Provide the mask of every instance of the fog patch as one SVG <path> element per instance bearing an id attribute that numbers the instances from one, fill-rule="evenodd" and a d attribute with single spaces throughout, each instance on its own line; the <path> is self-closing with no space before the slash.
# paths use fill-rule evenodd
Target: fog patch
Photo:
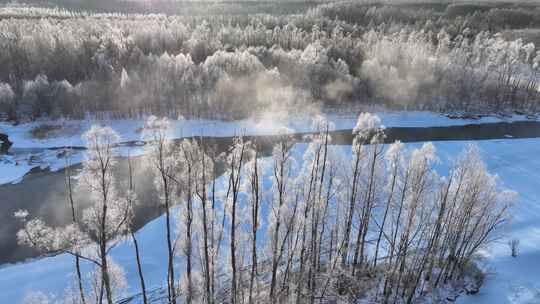
<path id="1" fill-rule="evenodd" d="M 425 100 L 433 91 L 437 85 L 435 74 L 438 61 L 434 49 L 425 41 L 411 37 L 408 39 L 389 39 L 392 37 L 379 37 L 366 51 L 367 55 L 367 59 L 363 62 L 360 68 L 359 74 L 370 83 L 376 98 L 380 98 L 388 101 L 396 105 L 405 106 L 412 105 L 418 103 L 420 98 Z M 377 35 L 372 32 L 371 35 Z"/>
<path id="2" fill-rule="evenodd" d="M 350 81 L 346 81 L 342 79 L 337 79 L 327 84 L 324 88 L 325 94 L 328 99 L 337 103 L 348 98 L 353 92 L 353 86 Z"/>

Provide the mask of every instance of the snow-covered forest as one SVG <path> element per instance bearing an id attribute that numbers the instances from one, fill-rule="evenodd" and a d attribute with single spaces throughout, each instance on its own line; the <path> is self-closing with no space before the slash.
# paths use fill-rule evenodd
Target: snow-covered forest
<path id="1" fill-rule="evenodd" d="M 209 6 L 208 10 L 215 15 L 189 15 L 94 13 L 61 9 L 9 6 L 0 9 L 0 105 L 10 119 L 38 118 L 44 116 L 82 117 L 86 114 L 107 112 L 124 117 L 138 117 L 143 114 L 201 117 L 245 117 L 267 107 L 313 104 L 383 104 L 393 108 L 490 113 L 516 110 L 531 113 L 538 108 L 538 72 L 540 56 L 532 38 L 517 31 L 540 25 L 540 10 L 537 6 L 441 5 L 408 6 L 403 3 L 394 5 L 367 1 L 313 5 L 301 14 L 246 14 L 239 8 L 235 13 L 221 14 Z"/>
<path id="2" fill-rule="evenodd" d="M 120 138 L 108 127 L 93 127 L 83 135 L 89 150 L 75 181 L 69 170 L 65 177 L 71 200 L 64 206 L 73 210 L 73 222 L 65 227 L 50 227 L 24 210 L 14 213 L 25 225 L 17 235 L 19 242 L 49 252 L 63 252 L 73 256 L 73 275 L 60 299 L 65 303 L 112 303 L 121 298 L 125 283 L 124 272 L 109 256 L 109 252 L 121 242 L 133 243 L 140 282 L 138 301 L 145 303 L 306 303 L 337 301 L 347 303 L 363 300 L 385 303 L 412 303 L 419 299 L 443 300 L 461 287 L 478 288 L 482 275 L 473 262 L 473 257 L 482 249 L 500 236 L 500 230 L 508 219 L 508 210 L 515 198 L 515 193 L 502 189 L 497 177 L 487 172 L 475 146 L 468 146 L 460 155 L 447 176 L 438 176 L 432 167 L 438 160 L 434 145 L 427 143 L 411 151 L 398 141 L 388 146 L 380 143 L 384 135 L 378 116 L 362 113 L 353 132 L 354 138 L 351 150 L 340 150 L 329 145 L 328 123 L 322 116 L 314 120 L 318 130 L 301 153 L 295 153 L 291 136 L 281 134 L 270 156 L 259 159 L 257 143 L 236 137 L 227 154 L 216 155 L 205 143 L 186 139 L 177 145 L 167 137 L 168 120 L 149 117 L 142 136 L 150 141 L 145 162 L 154 173 L 154 181 L 166 219 L 162 233 L 166 235 L 166 242 L 167 254 L 161 257 L 169 265 L 163 275 L 167 283 L 158 302 L 150 302 L 136 236 L 130 229 L 133 205 L 137 204 L 130 161 L 128 180 L 114 181 L 115 156 L 111 146 Z M 94 204 L 77 216 L 71 192 L 88 189 Z M 27 294 L 26 303 L 48 303 L 47 294 L 34 291 Z M 90 275 L 81 273 L 81 262 L 91 263 L 93 269 Z M 225 171 L 220 180 L 216 174 L 217 165 L 224 165 Z"/>
<path id="3" fill-rule="evenodd" d="M 383 304 L 482 303 L 523 304 L 540 303 L 540 204 L 540 4 L 535 1 L 411 0 L 306 1 L 302 0 L 26 0 L 0 0 L 0 257 L 0 302 L 20 304 L 132 304 L 379 303 Z"/>

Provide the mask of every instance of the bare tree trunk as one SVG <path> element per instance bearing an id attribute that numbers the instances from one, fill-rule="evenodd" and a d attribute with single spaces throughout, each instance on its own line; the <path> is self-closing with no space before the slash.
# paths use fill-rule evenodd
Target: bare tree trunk
<path id="1" fill-rule="evenodd" d="M 71 210 L 72 218 L 72 223 L 77 224 L 76 214 L 75 209 L 73 195 L 71 180 L 71 167 L 70 169 L 71 164 L 68 158 L 70 156 L 66 156 L 66 171 L 65 169 L 66 177 L 66 186 L 68 193 L 68 198 Z M 78 284 L 79 292 L 82 304 L 86 304 L 86 302 L 83 284 L 80 265 L 80 258 L 78 255 L 78 251 L 75 257 L 75 264 Z"/>
<path id="2" fill-rule="evenodd" d="M 257 158 L 258 158 L 258 152 L 255 147 L 255 153 L 253 161 L 253 170 L 251 180 L 251 187 L 252 207 L 251 211 L 252 221 L 252 245 L 251 249 L 252 257 L 252 264 L 250 276 L 249 295 L 249 304 L 253 304 L 253 293 L 254 285 L 257 274 L 257 232 L 259 223 L 258 219 L 259 215 L 259 204 L 260 200 L 259 187 L 259 178 Z"/>
<path id="3" fill-rule="evenodd" d="M 191 304 L 193 297 L 192 267 L 192 223 L 193 219 L 192 196 L 193 196 L 192 189 L 192 164 L 193 159 L 186 156 L 188 169 L 187 176 L 188 181 L 187 186 L 188 190 L 186 198 L 187 207 L 186 222 L 186 243 L 187 241 L 186 250 L 186 272 L 188 283 L 188 289 L 186 297 L 186 303 Z"/>
<path id="4" fill-rule="evenodd" d="M 295 303 L 300 304 L 301 302 L 304 283 L 303 281 L 305 269 L 306 255 L 307 231 L 307 224 L 306 222 L 309 215 L 310 210 L 310 206 L 308 203 L 310 195 L 309 192 L 305 204 L 306 204 L 303 216 L 305 220 L 303 221 L 302 228 L 302 234 L 301 232 L 302 237 L 299 262 L 299 268 L 297 280 L 296 285 L 296 299 Z M 311 194 L 311 185 L 312 181 L 310 181 L 309 191 Z M 312 169 L 311 180 L 313 180 L 313 171 Z"/>
<path id="5" fill-rule="evenodd" d="M 166 226 L 166 234 L 168 258 L 167 274 L 168 296 L 169 302 L 175 304 L 176 302 L 175 273 L 174 275 L 174 252 L 171 228 L 170 199 L 170 183 L 168 174 L 168 170 L 165 166 L 165 140 L 160 138 L 160 141 L 157 143 L 158 147 L 158 151 L 157 168 L 161 177 L 161 179 L 163 190 L 165 214 Z"/>
<path id="6" fill-rule="evenodd" d="M 275 227 L 274 228 L 272 239 L 272 268 L 271 273 L 270 298 L 274 299 L 277 280 L 277 273 L 279 262 L 279 250 L 279 235 L 281 223 L 281 208 L 285 202 L 285 175 L 285 164 L 287 160 L 286 142 L 280 141 L 279 161 L 274 164 L 274 176 L 277 187 L 278 203 Z"/>
<path id="7" fill-rule="evenodd" d="M 373 267 L 375 268 L 377 265 L 378 256 L 379 248 L 383 233 L 389 210 L 392 202 L 397 176 L 398 166 L 399 166 L 396 162 L 394 165 L 394 169 L 392 175 L 391 187 L 389 195 L 386 203 L 385 210 L 377 239 L 375 250 Z"/>
<path id="8" fill-rule="evenodd" d="M 207 175 L 206 154 L 204 151 L 204 144 L 201 140 L 202 149 L 203 147 L 202 160 L 202 173 L 201 188 L 199 192 L 199 197 L 201 201 L 202 206 L 203 224 L 203 233 L 204 249 L 203 247 L 204 255 L 204 266 L 205 288 L 205 293 L 206 303 L 213 303 L 213 299 L 211 296 L 211 287 L 210 264 L 209 244 L 208 239 L 209 230 L 213 235 L 213 231 L 209 229 L 206 203 L 207 199 L 207 180 L 206 173 Z"/>
<path id="9" fill-rule="evenodd" d="M 171 217 L 169 207 L 170 209 L 169 202 L 169 194 L 168 190 L 165 190 L 165 198 L 166 228 L 166 232 L 168 255 L 168 283 L 169 303 L 176 303 L 176 297 L 175 280 L 173 260 L 174 258 L 174 253 L 172 241 L 170 217 Z M 165 188 L 167 188 L 167 182 L 165 177 L 164 182 Z"/>
<path id="10" fill-rule="evenodd" d="M 107 216 L 109 199 L 108 197 L 109 187 L 106 176 L 110 159 L 99 159 L 100 165 L 100 179 L 102 199 L 102 206 L 98 240 L 99 248 L 99 256 L 101 260 L 101 270 L 102 280 L 105 288 L 108 304 L 113 304 L 113 298 L 111 284 L 109 274 L 107 255 L 107 242 L 108 242 L 106 226 L 107 222 Z"/>
<path id="11" fill-rule="evenodd" d="M 317 254 L 319 251 L 317 247 L 319 238 L 322 238 L 322 235 L 319 235 L 320 211 L 320 207 L 319 205 L 322 200 L 322 193 L 326 171 L 328 147 L 328 141 L 329 137 L 328 130 L 328 126 L 327 125 L 323 145 L 318 147 L 316 157 L 316 163 L 317 167 L 316 174 L 319 170 L 320 166 L 320 178 L 318 182 L 318 189 L 317 196 L 315 201 L 316 205 L 312 208 L 312 214 L 311 221 L 312 225 L 311 238 L 311 248 L 310 250 L 311 264 L 309 272 L 310 294 L 310 303 L 314 304 L 316 289 L 316 279 L 318 255 Z"/>
<path id="12" fill-rule="evenodd" d="M 101 272 L 102 278 L 106 293 L 107 300 L 108 304 L 113 304 L 113 298 L 111 284 L 109 274 L 107 256 L 106 246 L 107 242 L 106 235 L 106 218 L 107 210 L 106 195 L 104 195 L 104 201 L 102 210 L 101 227 L 101 232 L 99 240 L 99 254 L 101 261 Z"/>
<path id="13" fill-rule="evenodd" d="M 347 259 L 349 250 L 350 242 L 350 236 L 352 229 L 353 220 L 354 214 L 354 208 L 356 204 L 357 187 L 357 181 L 359 173 L 360 168 L 360 154 L 354 156 L 355 158 L 353 170 L 353 178 L 350 192 L 349 205 L 348 216 L 347 221 L 345 225 L 345 230 L 343 242 L 344 246 L 343 245 L 342 260 L 342 267 L 347 263 Z"/>
<path id="14" fill-rule="evenodd" d="M 131 231 L 131 237 L 135 247 L 137 269 L 143 297 L 143 302 L 144 304 L 148 304 L 148 299 L 146 290 L 146 286 L 143 273 L 140 256 L 140 252 L 137 239 L 133 231 Z"/>
<path id="15" fill-rule="evenodd" d="M 217 176 L 215 166 L 213 166 L 212 171 L 212 203 L 211 208 L 212 212 L 211 233 L 212 238 L 211 239 L 210 246 L 212 250 L 210 278 L 211 282 L 210 287 L 210 298 L 213 304 L 214 300 L 216 271 L 215 273 L 216 265 L 216 261 L 218 258 L 220 247 L 221 240 L 221 236 L 216 238 L 216 190 L 216 178 Z M 224 212 L 222 222 L 220 235 L 223 234 L 222 230 L 224 226 L 225 220 L 225 214 Z"/>
<path id="16" fill-rule="evenodd" d="M 305 269 L 305 264 L 308 256 L 306 252 L 307 248 L 307 221 L 309 217 L 312 206 L 314 183 L 316 179 L 318 169 L 316 165 L 316 162 L 312 162 L 312 164 L 308 187 L 308 192 L 305 196 L 304 219 L 302 226 L 302 237 L 300 255 L 300 262 L 298 275 L 297 279 L 296 294 L 296 303 L 299 304 L 301 300 L 304 282 L 303 281 Z M 310 286 L 309 277 L 308 278 L 307 286 Z"/>
<path id="17" fill-rule="evenodd" d="M 388 286 L 393 278 L 397 269 L 398 261 L 400 252 L 396 253 L 396 242 L 402 215 L 403 207 L 405 201 L 409 179 L 409 171 L 407 168 L 405 179 L 401 193 L 400 203 L 398 209 L 398 213 L 394 229 L 392 233 L 392 237 L 390 249 L 389 260 L 388 265 L 390 272 L 389 276 L 387 275 L 383 289 L 385 297 L 384 303 L 388 302 L 389 295 L 390 295 Z M 395 255 L 397 256 L 395 262 L 392 260 Z"/>
<path id="18" fill-rule="evenodd" d="M 139 247 L 135 234 L 130 227 L 130 233 L 135 249 L 137 268 L 143 299 L 143 304 L 148 304 L 148 301 L 144 276 L 141 263 Z M 134 191 L 133 176 L 131 157 L 128 155 L 129 182 L 129 191 L 132 192 Z M 129 207 L 131 212 L 133 213 L 133 203 L 130 195 L 129 200 Z"/>
<path id="19" fill-rule="evenodd" d="M 321 270 L 321 257 L 323 254 L 322 250 L 324 246 L 323 242 L 324 236 L 326 230 L 327 222 L 327 218 L 329 210 L 330 205 L 331 193 L 333 185 L 334 177 L 334 172 L 331 172 L 328 179 L 328 184 L 326 194 L 325 203 L 323 211 L 322 224 L 319 240 L 317 259 L 318 257 L 317 266 L 317 271 L 320 272 Z M 332 261 L 331 260 L 332 252 L 332 247 L 331 243 L 328 249 L 328 262 Z"/>
<path id="20" fill-rule="evenodd" d="M 293 266 L 294 258 L 296 255 L 296 250 L 298 246 L 301 236 L 297 226 L 296 225 L 294 218 L 296 216 L 299 204 L 300 190 L 297 190 L 295 196 L 294 215 L 291 219 L 291 226 L 293 225 L 295 226 L 289 228 L 290 231 L 294 230 L 295 234 L 294 242 L 291 238 L 290 242 L 288 256 L 284 275 L 282 285 L 282 289 L 287 289 L 287 294 L 288 296 L 291 277 L 291 269 Z"/>
<path id="21" fill-rule="evenodd" d="M 371 218 L 372 208 L 373 210 L 372 201 L 372 193 L 374 188 L 374 184 L 376 175 L 376 166 L 378 155 L 381 153 L 377 151 L 378 147 L 378 144 L 374 143 L 373 150 L 373 154 L 371 166 L 369 176 L 368 188 L 366 192 L 366 196 L 364 200 L 365 203 L 362 209 L 362 216 L 360 225 L 358 233 L 358 237 L 353 261 L 352 270 L 352 275 L 355 276 L 355 271 L 358 265 L 362 266 L 364 259 L 365 241 L 367 234 L 369 226 L 369 222 Z"/>
<path id="22" fill-rule="evenodd" d="M 237 304 L 237 275 L 238 271 L 237 266 L 237 260 L 236 253 L 237 255 L 236 242 L 236 215 L 241 176 L 242 164 L 246 145 L 241 138 L 239 143 L 236 144 L 240 145 L 239 156 L 234 154 L 238 151 L 233 151 L 231 162 L 231 172 L 229 182 L 230 187 L 232 191 L 231 221 L 230 234 L 230 249 L 232 273 L 231 288 L 231 304 Z M 238 150 L 238 147 L 234 148 Z"/>
<path id="23" fill-rule="evenodd" d="M 429 244 L 427 255 L 436 255 L 432 252 L 438 249 L 439 241 L 444 218 L 446 215 L 446 206 L 448 197 L 450 190 L 451 184 L 452 186 L 453 175 L 450 175 L 450 178 L 448 182 L 441 200 L 441 204 L 439 210 L 439 211 L 435 225 L 434 232 Z M 429 262 L 429 265 L 426 272 L 426 281 L 429 281 L 431 279 L 431 275 L 433 270 L 435 261 L 435 257 L 432 257 Z"/>

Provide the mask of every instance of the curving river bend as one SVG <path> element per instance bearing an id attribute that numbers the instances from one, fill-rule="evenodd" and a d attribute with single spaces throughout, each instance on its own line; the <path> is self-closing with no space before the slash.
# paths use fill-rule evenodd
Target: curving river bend
<path id="1" fill-rule="evenodd" d="M 20 183 L 0 185 L 0 199 L 1 203 L 0 214 L 0 264 L 18 262 L 30 258 L 40 256 L 39 252 L 17 244 L 16 233 L 22 226 L 13 217 L 14 212 L 20 209 L 27 209 L 31 215 L 43 218 L 49 225 L 60 226 L 67 224 L 71 221 L 71 214 L 68 206 L 67 195 L 65 187 L 65 169 L 54 172 L 46 170 L 34 170 L 27 174 Z M 540 137 L 540 122 L 532 121 L 523 122 L 475 124 L 459 126 L 435 127 L 397 127 L 387 128 L 385 132 L 386 136 L 385 142 L 389 143 L 398 140 L 405 142 L 462 140 L 485 140 L 492 139 L 533 138 Z M 151 170 L 145 164 L 140 155 L 132 160 L 137 195 L 140 203 L 136 207 L 133 228 L 138 229 L 148 222 L 160 215 L 164 211 L 157 205 L 157 197 L 153 183 L 154 177 Z M 274 143 L 278 140 L 278 136 L 252 136 L 247 138 L 257 142 L 262 156 L 269 156 Z M 224 152 L 232 141 L 232 137 L 206 137 L 198 139 L 213 147 L 218 152 Z M 332 144 L 341 145 L 350 145 L 352 141 L 351 130 L 330 131 L 332 138 Z M 119 182 L 125 181 L 128 170 L 126 158 L 120 158 L 115 171 Z M 90 205 L 86 194 L 75 189 L 74 197 L 79 211 Z M 306 141 L 305 135 L 310 133 L 300 133 L 294 135 L 295 140 L 299 142 Z M 76 171 L 81 165 L 76 165 L 69 169 Z M 218 165 L 218 174 L 223 170 Z M 124 143 L 129 145 L 134 143 Z"/>

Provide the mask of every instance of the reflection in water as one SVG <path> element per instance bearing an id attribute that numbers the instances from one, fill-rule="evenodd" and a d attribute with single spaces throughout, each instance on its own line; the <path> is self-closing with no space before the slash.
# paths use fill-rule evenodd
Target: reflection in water
<path id="1" fill-rule="evenodd" d="M 24 246 L 18 246 L 16 239 L 16 232 L 23 227 L 13 216 L 14 212 L 20 209 L 27 209 L 30 214 L 30 218 L 39 217 L 52 226 L 63 226 L 71 223 L 71 216 L 65 183 L 66 170 L 51 172 L 47 170 L 34 170 L 19 183 L 0 186 L 0 194 L 1 202 L 0 217 L 2 221 L 0 228 L 0 264 L 16 262 L 32 257 L 40 256 L 38 251 Z M 143 156 L 132 157 L 133 175 L 138 202 L 135 208 L 135 218 L 133 224 L 135 230 L 139 229 L 146 223 L 159 216 L 163 211 L 159 204 L 154 185 L 154 175 L 149 163 Z M 123 157 L 118 160 L 115 170 L 116 179 L 119 183 L 118 188 L 120 196 L 127 189 L 128 161 Z M 204 138 L 204 144 L 217 153 L 226 152 L 232 141 L 232 138 Z M 86 192 L 74 186 L 74 199 L 79 218 L 82 211 L 91 205 Z M 274 136 L 266 138 L 252 138 L 259 143 L 261 156 L 270 156 Z M 72 175 L 76 175 L 82 165 L 71 166 Z M 216 164 L 217 175 L 222 175 L 224 165 Z"/>
<path id="2" fill-rule="evenodd" d="M 16 240 L 16 233 L 21 227 L 12 214 L 19 209 L 27 209 L 32 217 L 38 217 L 44 219 L 47 224 L 54 226 L 62 226 L 67 224 L 72 220 L 65 187 L 65 170 L 54 172 L 37 170 L 27 175 L 20 183 L 0 186 L 0 218 L 2 222 L 0 226 L 0 264 L 21 261 L 30 257 L 37 257 L 39 253 L 26 247 L 18 246 Z M 540 137 L 540 122 L 517 122 L 515 123 L 499 123 L 475 125 L 444 127 L 416 128 L 388 128 L 385 132 L 387 136 L 384 142 L 392 142 L 398 140 L 405 142 L 447 140 L 474 140 L 483 139 Z M 151 220 L 159 216 L 163 210 L 159 207 L 156 193 L 154 187 L 154 176 L 143 156 L 133 157 L 134 178 L 138 200 L 138 204 L 135 209 L 134 229 L 138 229 Z M 274 143 L 278 140 L 278 136 L 259 136 L 246 138 L 256 142 L 262 157 L 270 155 Z M 202 141 L 217 153 L 226 152 L 232 140 L 231 138 L 219 138 L 207 137 Z M 351 130 L 332 131 L 332 144 L 339 144 L 350 145 L 352 139 Z M 81 211 L 90 205 L 86 194 L 75 188 L 74 197 L 79 215 Z M 117 180 L 121 183 L 127 183 L 127 162 L 126 158 L 121 158 L 116 167 Z M 219 176 L 223 172 L 223 165 L 217 164 L 216 169 Z M 303 134 L 294 135 L 296 141 L 305 141 Z M 126 189 L 126 185 L 120 184 L 119 190 Z M 75 171 L 80 169 L 80 165 L 72 166 Z"/>
<path id="3" fill-rule="evenodd" d="M 15 211 L 21 209 L 27 209 L 30 213 L 30 217 L 39 217 L 52 226 L 63 226 L 69 223 L 71 219 L 71 212 L 68 204 L 65 182 L 65 169 L 57 172 L 43 171 L 32 172 L 25 177 L 21 183 L 7 185 L 0 187 L 0 196 L 2 200 L 2 208 L 1 215 L 3 222 L 0 229 L 0 263 L 21 261 L 26 258 L 35 256 L 39 253 L 32 249 L 17 245 L 15 235 L 22 225 L 12 216 Z M 156 197 L 153 188 L 153 176 L 151 170 L 143 166 L 146 162 L 140 161 L 136 157 L 134 163 L 135 180 L 137 187 L 136 191 L 141 202 L 136 208 L 137 216 L 133 225 L 138 228 L 151 219 L 157 216 L 159 212 L 156 203 Z M 90 205 L 87 193 L 74 187 L 74 199 L 79 217 L 81 211 Z M 119 183 L 125 182 L 127 174 L 127 159 L 120 159 L 116 171 Z M 72 167 L 74 175 L 80 168 L 80 164 Z M 126 187 L 118 187 L 122 189 Z"/>

